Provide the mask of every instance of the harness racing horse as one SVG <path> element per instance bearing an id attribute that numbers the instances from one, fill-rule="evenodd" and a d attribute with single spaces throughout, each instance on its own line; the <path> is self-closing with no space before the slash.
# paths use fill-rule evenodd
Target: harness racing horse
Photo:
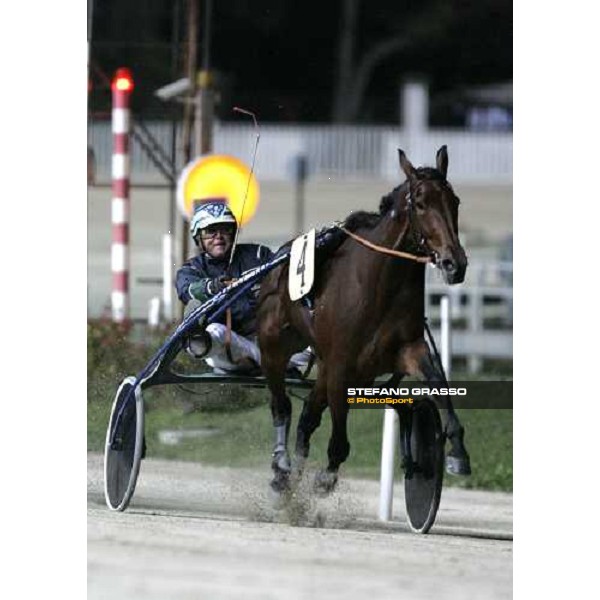
<path id="1" fill-rule="evenodd" d="M 315 352 L 318 369 L 316 381 L 304 406 L 298 423 L 295 452 L 295 465 L 299 473 L 309 452 L 311 436 L 320 423 L 324 409 L 329 406 L 332 422 L 327 468 L 316 474 L 315 488 L 324 494 L 334 489 L 339 467 L 347 458 L 350 448 L 347 436 L 347 386 L 370 387 L 377 376 L 392 373 L 391 385 L 395 385 L 407 374 L 431 382 L 443 382 L 445 378 L 433 357 L 424 336 L 425 308 L 425 263 L 429 258 L 442 272 L 447 284 L 458 284 L 464 280 L 468 260 L 458 238 L 458 199 L 446 178 L 448 163 L 447 149 L 444 145 L 436 154 L 436 168 L 427 167 L 415 168 L 399 148 L 400 167 L 408 179 L 381 200 L 379 213 L 353 212 L 344 224 L 345 229 L 380 247 L 419 254 L 423 258 L 421 262 L 391 256 L 366 248 L 344 234 L 335 251 L 324 258 L 317 256 L 312 316 L 301 301 L 291 302 L 288 292 L 288 264 L 277 267 L 262 281 L 258 311 L 258 333 L 263 369 L 271 395 L 271 407 L 275 436 L 272 466 L 274 477 L 270 485 L 277 493 L 288 489 L 291 464 L 287 448 L 292 409 L 284 381 L 289 358 L 310 344 Z M 451 447 L 446 457 L 446 471 L 455 474 L 470 475 L 469 457 L 463 442 L 464 430 L 447 395 L 435 398 L 445 413 L 444 429 Z M 403 405 L 395 405 L 396 409 L 406 421 Z"/>

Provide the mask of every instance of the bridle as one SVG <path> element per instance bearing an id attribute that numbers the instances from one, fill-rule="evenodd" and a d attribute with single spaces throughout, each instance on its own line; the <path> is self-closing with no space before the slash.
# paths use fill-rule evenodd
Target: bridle
<path id="1" fill-rule="evenodd" d="M 410 181 L 407 181 L 408 189 L 405 195 L 406 204 L 406 208 L 408 215 L 408 226 L 396 246 L 399 246 L 405 234 L 410 231 L 415 247 L 415 253 L 401 251 L 377 245 L 350 231 L 341 224 L 337 223 L 335 225 L 350 237 L 365 247 L 377 252 L 395 257 L 408 259 L 421 263 L 429 263 L 434 261 L 435 253 L 428 247 L 427 240 L 424 235 L 422 230 L 418 224 L 413 196 L 414 196 Z M 396 208 L 392 208 L 388 214 L 394 220 L 397 216 L 397 212 Z M 426 180 L 421 178 L 417 183 L 417 187 Z"/>
<path id="2" fill-rule="evenodd" d="M 417 180 L 414 189 L 411 185 L 410 181 L 407 181 L 408 189 L 405 195 L 406 204 L 406 208 L 408 215 L 408 224 L 407 231 L 411 235 L 415 250 L 416 256 L 423 255 L 429 258 L 431 262 L 437 263 L 437 253 L 431 249 L 420 225 L 416 213 L 414 197 L 416 190 L 425 182 L 432 179 L 422 178 Z M 445 180 L 437 180 L 440 184 L 456 198 L 451 185 Z M 395 217 L 395 210 L 392 210 L 392 217 Z"/>
<path id="3" fill-rule="evenodd" d="M 413 193 L 410 182 L 408 182 L 408 190 L 405 196 L 406 204 L 406 208 L 408 215 L 408 225 L 407 232 L 409 232 L 415 245 L 417 253 L 420 252 L 431 259 L 433 253 L 428 247 L 427 241 L 420 226 L 417 222 L 416 211 L 413 198 Z M 418 187 L 422 180 L 418 182 L 417 187 Z"/>

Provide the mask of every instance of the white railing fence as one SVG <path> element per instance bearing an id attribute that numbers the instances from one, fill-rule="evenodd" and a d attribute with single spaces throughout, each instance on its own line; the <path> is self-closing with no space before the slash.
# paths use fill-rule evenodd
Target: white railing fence
<path id="1" fill-rule="evenodd" d="M 472 373 L 480 372 L 484 359 L 512 359 L 513 351 L 513 338 L 512 334 L 513 312 L 512 262 L 494 261 L 473 261 L 469 266 L 465 282 L 459 285 L 449 286 L 442 283 L 439 273 L 431 269 L 427 269 L 426 302 L 426 313 L 429 319 L 435 323 L 441 323 L 440 297 L 447 297 L 449 321 L 448 325 L 452 332 L 449 351 L 451 357 L 466 358 L 468 371 Z M 441 333 L 440 328 L 434 327 L 433 331 L 436 339 L 440 339 Z"/>
<path id="2" fill-rule="evenodd" d="M 399 172 L 397 148 L 401 147 L 415 164 L 434 164 L 436 151 L 443 143 L 448 146 L 450 157 L 450 176 L 454 182 L 493 183 L 510 183 L 512 179 L 512 132 L 473 132 L 450 129 L 437 129 L 414 131 L 392 126 L 354 126 L 261 124 L 261 135 L 256 170 L 258 178 L 267 181 L 284 181 L 292 178 L 294 164 L 299 156 L 306 156 L 309 167 L 309 176 L 318 179 L 336 178 L 367 179 L 371 178 L 397 181 Z M 214 152 L 228 154 L 248 163 L 251 157 L 255 137 L 252 126 L 216 123 L 214 131 Z M 109 121 L 93 121 L 88 127 L 88 143 L 94 150 L 98 178 L 102 180 L 110 171 L 112 139 Z M 140 181 L 158 174 L 152 162 L 134 142 L 131 154 L 133 181 Z M 152 121 L 144 124 L 167 152 L 171 145 L 171 122 Z M 182 168 L 180 161 L 182 152 L 178 151 L 178 169 Z M 181 127 L 177 139 L 181 141 Z"/>

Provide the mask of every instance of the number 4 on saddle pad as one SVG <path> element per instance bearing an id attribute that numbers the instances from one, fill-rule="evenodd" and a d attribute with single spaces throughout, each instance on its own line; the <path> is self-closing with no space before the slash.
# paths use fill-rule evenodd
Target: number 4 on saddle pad
<path id="1" fill-rule="evenodd" d="M 300 299 L 310 292 L 314 281 L 314 271 L 315 241 L 316 233 L 314 228 L 307 233 L 295 239 L 291 247 L 289 267 L 288 289 L 291 300 L 295 301 Z"/>

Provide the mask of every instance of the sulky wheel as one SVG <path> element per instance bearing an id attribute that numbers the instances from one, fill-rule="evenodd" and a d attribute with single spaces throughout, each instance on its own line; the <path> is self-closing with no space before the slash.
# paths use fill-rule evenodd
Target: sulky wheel
<path id="1" fill-rule="evenodd" d="M 127 377 L 118 388 L 111 412 L 106 438 L 104 467 L 105 487 L 105 497 L 108 507 L 112 510 L 122 511 L 126 509 L 134 492 L 141 460 L 143 455 L 144 433 L 144 408 L 141 390 L 139 385 L 134 389 L 135 377 Z"/>
<path id="2" fill-rule="evenodd" d="M 444 436 L 439 412 L 433 401 L 428 398 L 423 398 L 414 404 L 412 410 L 412 422 L 410 442 L 413 464 L 412 473 L 405 473 L 405 498 L 408 523 L 412 531 L 419 533 L 427 533 L 433 524 L 435 520 L 440 501 L 442 488 L 444 465 Z"/>

